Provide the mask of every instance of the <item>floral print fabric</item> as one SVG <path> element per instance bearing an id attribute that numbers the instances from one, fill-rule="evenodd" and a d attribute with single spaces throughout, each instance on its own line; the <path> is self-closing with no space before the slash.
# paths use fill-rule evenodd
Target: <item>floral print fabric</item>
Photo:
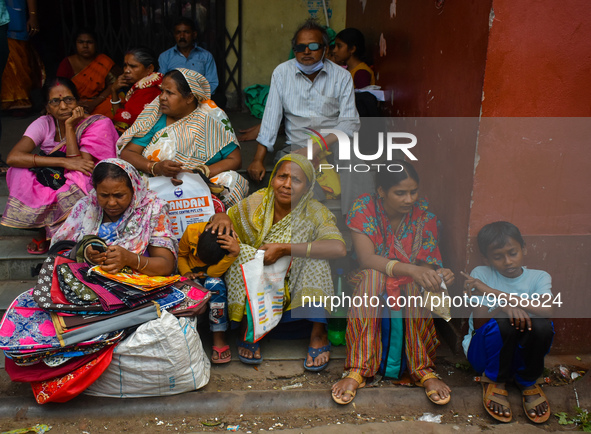
<path id="1" fill-rule="evenodd" d="M 438 222 L 436 216 L 428 210 L 428 203 L 426 199 L 416 201 L 411 211 L 403 219 L 396 233 L 391 226 L 383 206 L 383 201 L 375 195 L 364 194 L 355 201 L 347 218 L 347 226 L 352 230 L 367 235 L 375 245 L 375 253 L 386 258 L 398 260 L 405 263 L 413 263 L 422 262 L 442 267 L 442 262 L 438 245 Z"/>
<path id="2" fill-rule="evenodd" d="M 106 244 L 116 244 L 134 253 L 143 254 L 149 245 L 167 248 L 176 256 L 176 241 L 173 235 L 171 222 L 168 213 L 168 203 L 157 197 L 155 192 L 151 191 L 133 166 L 127 162 L 119 159 L 108 159 L 100 162 L 97 166 L 101 164 L 115 164 L 124 170 L 130 178 L 134 192 L 132 201 L 117 223 L 116 231 L 117 236 L 114 242 Z M 79 241 L 86 235 L 97 235 L 103 218 L 103 211 L 98 202 L 96 190 L 92 189 L 87 196 L 77 202 L 66 221 L 52 239 L 52 245 L 61 240 L 68 240 Z"/>

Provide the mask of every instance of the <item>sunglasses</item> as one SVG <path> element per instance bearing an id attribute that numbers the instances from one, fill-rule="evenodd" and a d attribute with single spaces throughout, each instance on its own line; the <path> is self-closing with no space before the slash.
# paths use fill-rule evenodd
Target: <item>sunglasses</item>
<path id="1" fill-rule="evenodd" d="M 298 44 L 294 45 L 293 50 L 296 53 L 304 52 L 308 47 L 311 51 L 315 51 L 319 50 L 324 47 L 324 45 L 319 43 L 312 43 L 308 44 Z"/>

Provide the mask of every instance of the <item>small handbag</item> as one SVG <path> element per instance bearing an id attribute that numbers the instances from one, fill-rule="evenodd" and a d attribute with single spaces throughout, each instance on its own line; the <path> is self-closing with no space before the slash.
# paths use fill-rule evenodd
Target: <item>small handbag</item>
<path id="1" fill-rule="evenodd" d="M 34 172 L 38 182 L 44 186 L 52 188 L 54 190 L 58 190 L 66 183 L 65 173 L 65 169 L 61 167 L 33 167 L 28 170 Z M 41 150 L 38 156 L 59 157 L 66 157 L 66 152 L 57 151 L 47 154 Z"/>

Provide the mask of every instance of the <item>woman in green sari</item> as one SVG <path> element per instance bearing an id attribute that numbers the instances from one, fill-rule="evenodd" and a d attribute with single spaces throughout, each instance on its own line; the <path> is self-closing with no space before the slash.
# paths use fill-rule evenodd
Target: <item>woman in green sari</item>
<path id="1" fill-rule="evenodd" d="M 317 299 L 334 294 L 328 260 L 346 256 L 346 247 L 333 214 L 323 205 L 313 198 L 313 186 L 315 182 L 315 173 L 312 165 L 305 157 L 292 153 L 282 158 L 275 167 L 268 188 L 262 189 L 230 208 L 227 215 L 222 213 L 214 215 L 210 228 L 218 233 L 233 229 L 241 241 L 240 255 L 228 271 L 225 278 L 228 291 L 228 309 L 230 321 L 242 322 L 245 316 L 246 297 L 244 281 L 240 265 L 253 259 L 257 250 L 265 250 L 264 260 L 266 265 L 272 264 L 284 256 L 292 256 L 292 263 L 286 278 L 286 289 L 283 322 L 295 318 L 310 318 L 313 323 L 307 360 L 303 363 L 306 369 L 317 371 L 326 368 L 330 354 L 330 345 L 327 338 L 325 312 L 324 307 L 302 306 L 303 296 Z M 260 364 L 262 360 L 258 343 L 252 344 L 241 342 L 239 346 L 240 359 L 245 363 Z"/>

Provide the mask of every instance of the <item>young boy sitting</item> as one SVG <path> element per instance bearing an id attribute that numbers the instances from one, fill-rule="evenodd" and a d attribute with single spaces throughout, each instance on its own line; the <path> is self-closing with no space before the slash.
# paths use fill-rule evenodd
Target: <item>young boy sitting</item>
<path id="1" fill-rule="evenodd" d="M 180 241 L 179 246 L 178 266 L 180 274 L 190 279 L 196 280 L 212 293 L 209 301 L 210 313 L 209 317 L 210 323 L 210 329 L 213 333 L 213 350 L 211 362 L 216 364 L 227 363 L 231 361 L 231 353 L 225 338 L 225 332 L 228 327 L 228 321 L 226 305 L 227 295 L 225 283 L 220 277 L 224 274 L 237 257 L 240 251 L 238 240 L 235 234 L 231 235 L 218 235 L 205 230 L 208 222 L 190 224 L 186 229 Z"/>
<path id="2" fill-rule="evenodd" d="M 470 276 L 462 272 L 466 278 L 465 289 L 469 296 L 479 296 L 478 300 L 483 299 L 483 304 L 473 310 L 469 320 L 469 331 L 463 342 L 463 348 L 470 363 L 477 372 L 482 373 L 483 403 L 487 412 L 495 419 L 504 422 L 512 421 L 512 413 L 507 398 L 506 382 L 513 378 L 522 393 L 522 400 L 525 414 L 533 423 L 543 423 L 549 419 L 550 409 L 546 396 L 536 382 L 544 371 L 544 358 L 550 348 L 554 333 L 552 322 L 548 319 L 552 314 L 551 276 L 542 270 L 531 270 L 524 267 L 525 244 L 518 228 L 509 222 L 499 221 L 484 226 L 480 231 L 477 238 L 479 249 L 487 265 L 475 267 Z"/>

